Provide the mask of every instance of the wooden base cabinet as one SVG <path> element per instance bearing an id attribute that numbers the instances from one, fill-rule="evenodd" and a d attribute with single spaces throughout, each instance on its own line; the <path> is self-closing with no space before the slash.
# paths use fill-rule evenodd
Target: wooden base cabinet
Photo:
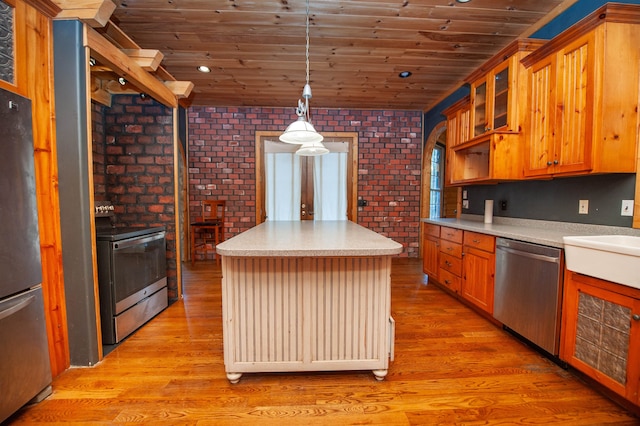
<path id="1" fill-rule="evenodd" d="M 571 272 L 566 270 L 565 276 L 560 357 L 578 370 L 586 374 L 635 405 L 640 405 L 640 298 L 640 290 Z"/>
<path id="2" fill-rule="evenodd" d="M 462 262 L 462 247 L 463 231 L 457 229 L 446 227 L 441 227 L 440 237 L 439 272 L 438 271 L 439 283 L 445 286 L 454 293 L 460 293 L 461 284 Z"/>
<path id="3" fill-rule="evenodd" d="M 428 275 L 429 279 L 438 280 L 439 259 L 440 241 L 439 243 L 440 231 L 440 226 L 435 225 L 425 224 L 423 230 L 423 272 Z"/>
<path id="4" fill-rule="evenodd" d="M 463 298 L 470 302 L 489 314 L 493 314 L 494 287 L 495 267 L 495 237 L 489 235 L 466 231 L 464 232 L 463 253 L 463 272 L 461 284 L 461 294 Z"/>

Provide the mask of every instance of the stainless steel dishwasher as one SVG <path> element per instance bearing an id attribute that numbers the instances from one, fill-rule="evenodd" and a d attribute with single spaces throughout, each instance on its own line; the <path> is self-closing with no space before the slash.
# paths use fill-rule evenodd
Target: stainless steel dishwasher
<path id="1" fill-rule="evenodd" d="M 559 337 L 562 282 L 562 249 L 501 238 L 496 239 L 496 266 L 494 304 L 494 317 L 507 327 L 552 355 L 557 356 L 559 351 Z"/>

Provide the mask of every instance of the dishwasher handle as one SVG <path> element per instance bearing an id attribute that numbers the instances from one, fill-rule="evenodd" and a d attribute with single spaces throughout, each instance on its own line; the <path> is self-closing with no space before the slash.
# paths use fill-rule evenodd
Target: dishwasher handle
<path id="1" fill-rule="evenodd" d="M 497 249 L 508 253 L 520 256 L 552 263 L 559 263 L 561 259 L 557 256 L 551 256 L 533 253 L 525 251 L 518 250 L 511 248 L 502 246 L 498 246 Z"/>

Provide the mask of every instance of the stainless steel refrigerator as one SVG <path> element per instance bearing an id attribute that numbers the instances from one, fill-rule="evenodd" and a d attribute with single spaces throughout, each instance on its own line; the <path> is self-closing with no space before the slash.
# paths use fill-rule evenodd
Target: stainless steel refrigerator
<path id="1" fill-rule="evenodd" d="M 47 341 L 42 290 L 42 275 L 37 212 L 31 110 L 31 101 L 0 88 L 0 423 L 31 400 L 50 393 L 51 373 Z"/>

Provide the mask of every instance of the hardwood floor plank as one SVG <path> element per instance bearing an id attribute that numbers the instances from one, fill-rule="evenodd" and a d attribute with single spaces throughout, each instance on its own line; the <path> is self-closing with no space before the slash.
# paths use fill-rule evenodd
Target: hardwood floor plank
<path id="1" fill-rule="evenodd" d="M 479 425 L 546 424 L 569 425 L 639 425 L 638 418 L 588 386 L 569 370 L 565 370 L 432 285 L 426 285 L 418 259 L 395 259 L 392 273 L 392 314 L 396 321 L 395 358 L 384 381 L 376 381 L 371 372 L 336 372 L 244 374 L 239 384 L 231 385 L 226 378 L 223 361 L 220 268 L 213 263 L 184 264 L 184 299 L 174 304 L 127 339 L 97 365 L 91 368 L 71 368 L 53 381 L 53 395 L 39 404 L 25 408 L 7 422 L 12 425 L 52 425 L 69 423 L 99 425 L 138 424 L 183 425 L 353 425 Z"/>

